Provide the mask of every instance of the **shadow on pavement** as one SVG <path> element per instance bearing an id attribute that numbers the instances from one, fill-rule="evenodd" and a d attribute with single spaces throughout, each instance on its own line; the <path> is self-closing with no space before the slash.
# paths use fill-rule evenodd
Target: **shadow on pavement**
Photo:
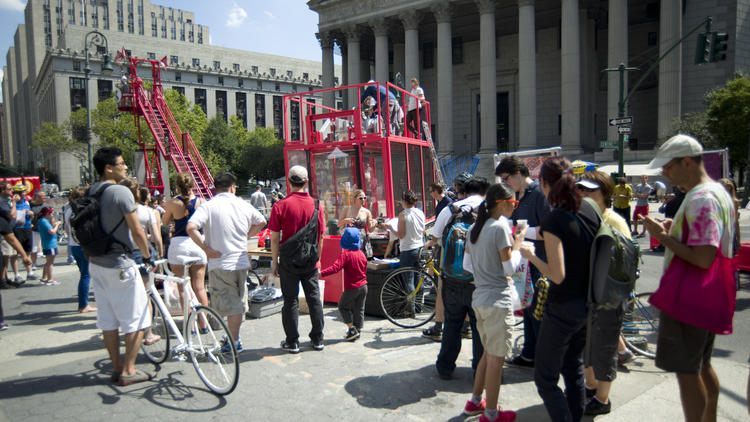
<path id="1" fill-rule="evenodd" d="M 469 394 L 472 389 L 470 368 L 465 367 L 466 371 L 457 370 L 461 376 L 455 373 L 453 380 L 439 380 L 433 364 L 419 369 L 384 374 L 380 376 L 371 376 L 356 378 L 348 382 L 345 386 L 345 390 L 356 399 L 359 405 L 371 408 L 389 409 L 394 410 L 406 405 L 416 403 L 427 398 L 436 397 L 439 392 L 446 391 L 465 394 Z"/>
<path id="2" fill-rule="evenodd" d="M 80 314 L 74 309 L 67 311 L 59 311 L 55 312 L 51 311 L 45 312 L 25 312 L 13 315 L 6 315 L 5 320 L 14 324 L 12 325 L 48 325 L 51 323 L 70 322 L 87 321 L 92 319 L 92 314 Z"/>
<path id="3" fill-rule="evenodd" d="M 92 329 L 96 329 L 96 322 L 86 323 L 77 323 L 69 325 L 62 326 L 56 327 L 52 327 L 48 330 L 64 333 L 76 332 L 79 331 Z"/>
<path id="4" fill-rule="evenodd" d="M 523 421 L 536 421 L 549 420 L 549 416 L 543 404 L 537 404 L 524 408 L 515 410 L 517 414 L 516 420 Z M 514 410 L 512 409 L 506 409 L 509 410 Z"/>
<path id="5" fill-rule="evenodd" d="M 393 340 L 386 340 L 383 338 L 390 334 L 407 331 L 407 329 L 399 328 L 379 328 L 373 331 L 373 340 L 365 343 L 364 346 L 373 349 L 381 349 L 428 344 L 434 343 L 434 341 L 422 337 L 419 330 L 414 330 L 414 335 L 406 338 L 400 338 Z"/>
<path id="6" fill-rule="evenodd" d="M 103 349 L 103 344 L 99 334 L 91 336 L 88 340 L 84 340 L 77 342 L 54 347 L 30 349 L 19 352 L 18 355 L 23 356 L 53 355 L 61 353 L 79 352 L 94 351 Z"/>
<path id="7" fill-rule="evenodd" d="M 39 300 L 33 300 L 25 301 L 21 304 L 26 305 L 50 305 L 65 304 L 72 303 L 77 304 L 78 300 L 77 296 L 71 296 L 69 297 L 54 298 Z"/>

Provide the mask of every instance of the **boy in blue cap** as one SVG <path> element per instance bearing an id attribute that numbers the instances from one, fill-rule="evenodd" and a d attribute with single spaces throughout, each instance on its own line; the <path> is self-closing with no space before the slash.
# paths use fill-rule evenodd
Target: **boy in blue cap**
<path id="1" fill-rule="evenodd" d="M 357 340 L 363 327 L 365 302 L 367 295 L 367 282 L 366 278 L 367 260 L 364 254 L 360 249 L 361 243 L 359 229 L 350 226 L 343 233 L 340 244 L 343 252 L 332 265 L 321 271 L 321 277 L 325 277 L 344 270 L 344 290 L 339 301 L 338 308 L 342 319 L 349 329 L 344 337 L 348 342 Z"/>

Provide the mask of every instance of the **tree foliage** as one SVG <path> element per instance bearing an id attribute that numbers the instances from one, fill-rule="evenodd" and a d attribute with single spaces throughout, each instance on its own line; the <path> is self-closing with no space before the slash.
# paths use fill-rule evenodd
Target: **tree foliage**
<path id="1" fill-rule="evenodd" d="M 692 136 L 701 141 L 705 148 L 716 148 L 720 147 L 708 126 L 708 115 L 704 112 L 693 112 L 691 113 L 686 113 L 682 119 L 675 119 L 672 124 L 672 128 L 670 137 L 679 133 L 687 134 Z"/>
<path id="2" fill-rule="evenodd" d="M 60 124 L 52 121 L 48 121 L 41 124 L 32 135 L 32 143 L 30 148 L 37 149 L 41 152 L 45 164 L 54 156 L 60 153 L 70 153 L 80 160 L 86 159 L 86 144 L 71 136 L 70 124 L 67 122 Z"/>
<path id="3" fill-rule="evenodd" d="M 740 75 L 736 75 L 735 79 L 731 80 L 723 87 L 713 90 L 706 95 L 706 102 L 708 106 L 706 113 L 707 117 L 707 127 L 714 135 L 719 146 L 728 148 L 730 152 L 730 162 L 733 168 L 743 168 L 747 165 L 748 157 L 748 145 L 750 138 L 750 78 Z"/>

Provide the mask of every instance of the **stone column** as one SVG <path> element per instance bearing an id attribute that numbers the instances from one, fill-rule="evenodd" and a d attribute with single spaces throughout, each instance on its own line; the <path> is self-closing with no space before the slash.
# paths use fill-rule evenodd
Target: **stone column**
<path id="1" fill-rule="evenodd" d="M 337 41 L 340 47 L 342 60 L 341 86 L 345 86 L 349 84 L 348 73 L 348 51 L 346 41 L 343 35 L 340 35 Z M 349 108 L 348 97 L 348 90 L 343 90 L 341 94 L 343 103 L 345 108 Z"/>
<path id="2" fill-rule="evenodd" d="M 491 155 L 497 151 L 496 105 L 497 100 L 496 63 L 495 0 L 476 0 L 480 16 L 480 137 L 480 152 L 483 161 L 491 160 Z"/>
<path id="3" fill-rule="evenodd" d="M 580 38 L 579 15 L 579 0 L 562 0 L 561 37 L 561 104 L 562 128 L 561 145 L 565 153 L 578 154 L 581 150 L 580 141 L 581 137 L 580 126 L 580 102 L 581 89 L 580 66 Z"/>
<path id="4" fill-rule="evenodd" d="M 400 73 L 403 81 L 405 78 L 405 68 L 404 70 L 405 62 L 405 45 L 402 38 L 401 42 L 397 40 L 393 44 L 393 72 L 394 78 L 397 73 Z"/>
<path id="5" fill-rule="evenodd" d="M 360 79 L 361 75 L 360 66 L 360 37 L 359 32 L 356 26 L 352 26 L 346 29 L 347 50 L 347 77 L 348 75 L 347 85 L 353 85 L 362 82 Z M 356 89 L 350 89 L 348 92 L 349 108 L 354 107 L 359 100 Z"/>
<path id="6" fill-rule="evenodd" d="M 322 78 L 323 88 L 334 88 L 334 71 L 333 48 L 333 36 L 328 32 L 316 34 L 321 44 L 322 56 Z M 333 91 L 323 93 L 323 105 L 330 107 L 335 107 Z"/>
<path id="7" fill-rule="evenodd" d="M 440 155 L 449 154 L 454 151 L 453 138 L 453 96 L 452 86 L 453 82 L 452 61 L 452 49 L 451 6 L 447 3 L 435 5 L 432 9 L 437 25 L 437 133 L 434 137 L 438 144 L 438 151 Z"/>
<path id="8" fill-rule="evenodd" d="M 536 135 L 536 67 L 535 14 L 535 0 L 519 0 L 519 33 L 518 39 L 519 53 L 519 132 L 520 138 L 518 148 L 522 150 L 535 148 L 537 144 Z"/>
<path id="9" fill-rule="evenodd" d="M 627 66 L 628 62 L 628 15 L 627 0 L 609 0 L 608 20 L 609 24 L 608 31 L 608 57 L 607 68 L 617 68 L 621 63 Z M 619 109 L 618 105 L 619 97 L 619 72 L 608 72 L 607 77 L 607 119 L 613 118 L 618 116 Z M 620 138 L 616 127 L 608 127 L 607 134 L 607 140 L 611 142 L 617 141 Z M 628 89 L 626 76 L 623 96 L 627 94 Z"/>
<path id="10" fill-rule="evenodd" d="M 404 26 L 405 48 L 405 69 L 404 74 L 405 86 L 408 87 L 411 78 L 419 78 L 419 37 L 418 33 L 419 21 L 419 16 L 416 11 L 411 11 L 400 16 Z"/>
<path id="11" fill-rule="evenodd" d="M 658 130 L 657 135 L 660 140 L 669 135 L 671 124 L 674 119 L 681 116 L 682 48 L 679 46 L 659 63 L 658 97 Z M 662 54 L 682 36 L 682 2 L 678 0 L 662 0 L 660 14 L 659 54 Z"/>
<path id="12" fill-rule="evenodd" d="M 376 19 L 372 26 L 375 37 L 375 80 L 383 84 L 389 81 L 388 74 L 389 67 L 388 56 L 388 37 L 389 29 L 385 19 Z"/>

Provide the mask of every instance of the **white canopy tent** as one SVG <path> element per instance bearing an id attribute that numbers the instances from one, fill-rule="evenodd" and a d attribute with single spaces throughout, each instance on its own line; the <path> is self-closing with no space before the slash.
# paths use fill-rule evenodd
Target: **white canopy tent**
<path id="1" fill-rule="evenodd" d="M 624 167 L 625 174 L 628 176 L 639 176 L 643 175 L 650 176 L 657 176 L 661 175 L 661 168 L 653 169 L 648 168 L 648 163 L 643 164 L 626 164 Z M 618 165 L 616 164 L 601 166 L 598 169 L 598 170 L 607 174 L 616 173 L 618 172 Z"/>

